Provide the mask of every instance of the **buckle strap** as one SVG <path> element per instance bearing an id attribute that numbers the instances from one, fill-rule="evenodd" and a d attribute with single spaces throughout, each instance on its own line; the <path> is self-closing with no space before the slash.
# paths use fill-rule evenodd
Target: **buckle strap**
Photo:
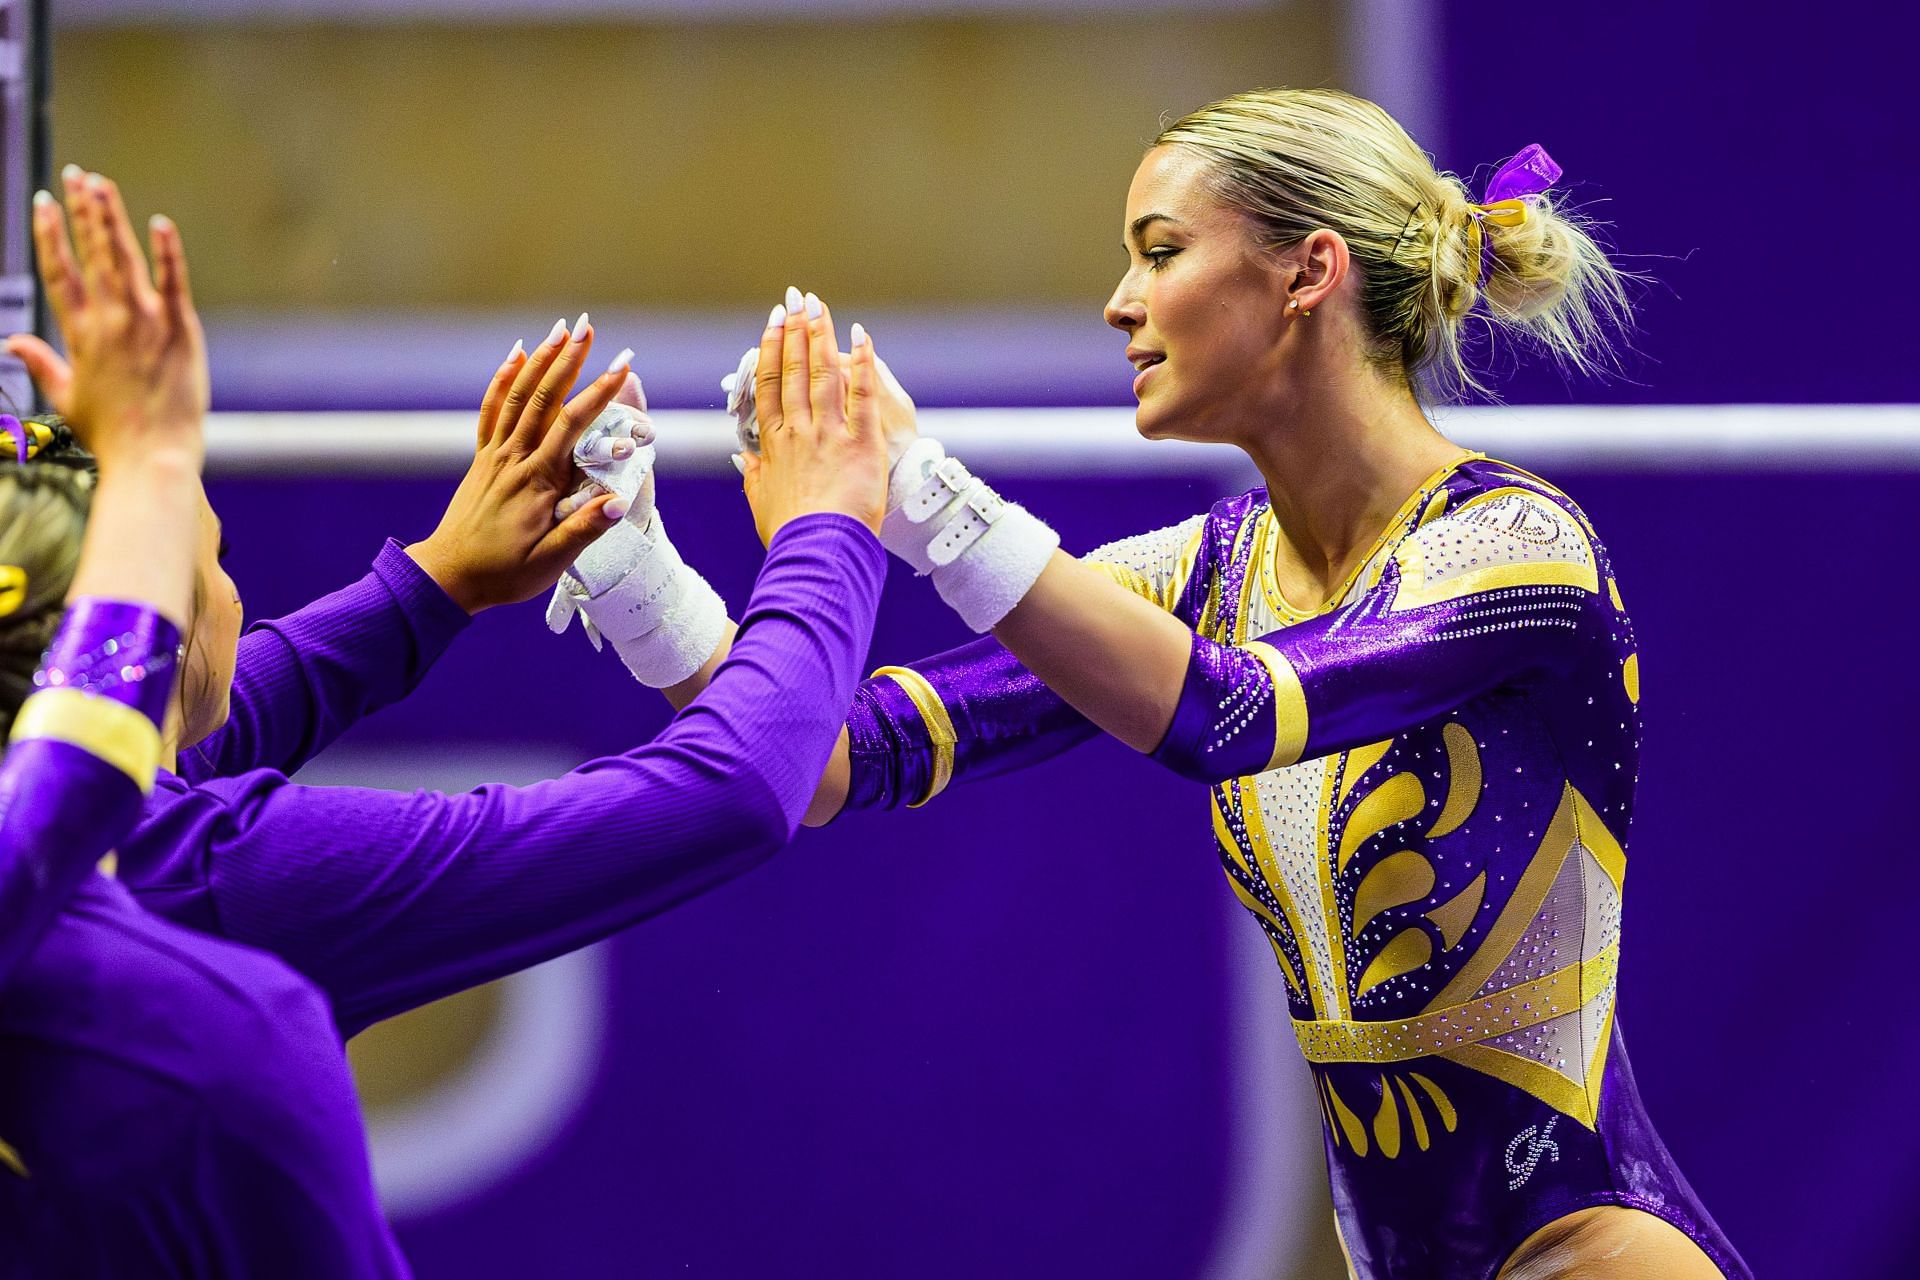
<path id="1" fill-rule="evenodd" d="M 975 482 L 970 472 L 957 458 L 945 457 L 931 470 L 922 484 L 903 504 L 903 513 L 909 522 L 916 525 L 924 523 L 943 510 L 956 498 L 964 494 Z"/>
<path id="2" fill-rule="evenodd" d="M 1611 987 L 1617 973 L 1619 947 L 1616 941 L 1591 957 L 1522 984 L 1459 1004 L 1412 1018 L 1382 1021 L 1294 1020 L 1294 1030 L 1303 1054 L 1310 1063 L 1347 1062 L 1392 1063 L 1439 1054 L 1526 1028 L 1576 1010 Z"/>

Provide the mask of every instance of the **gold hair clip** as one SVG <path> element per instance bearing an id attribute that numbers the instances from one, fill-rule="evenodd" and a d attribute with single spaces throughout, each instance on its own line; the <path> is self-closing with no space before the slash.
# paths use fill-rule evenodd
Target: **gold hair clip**
<path id="1" fill-rule="evenodd" d="M 23 568 L 13 565 L 0 565 L 0 617 L 5 617 L 17 611 L 26 600 L 28 578 Z"/>
<path id="2" fill-rule="evenodd" d="M 1518 197 L 1485 204 L 1473 204 L 1469 206 L 1476 220 L 1484 220 L 1503 227 L 1511 227 L 1523 224 L 1528 218 L 1529 202 Z"/>
<path id="3" fill-rule="evenodd" d="M 10 425 L 0 426 L 0 456 L 13 455 L 23 462 L 30 460 L 51 443 L 53 437 L 52 432 L 45 424 L 30 420 L 21 421 L 9 415 L 0 415 L 0 422 L 19 422 L 24 440 L 24 447 Z"/>

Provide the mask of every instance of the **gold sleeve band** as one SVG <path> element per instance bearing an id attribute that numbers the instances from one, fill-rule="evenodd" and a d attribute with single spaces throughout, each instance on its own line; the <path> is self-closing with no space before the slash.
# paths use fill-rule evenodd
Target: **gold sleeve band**
<path id="1" fill-rule="evenodd" d="M 1260 641 L 1247 641 L 1243 647 L 1254 655 L 1266 666 L 1272 682 L 1275 701 L 1275 745 L 1267 769 L 1284 767 L 1298 762 L 1305 748 L 1308 735 L 1308 709 L 1301 681 L 1290 661 L 1270 644 Z"/>
<path id="2" fill-rule="evenodd" d="M 921 717 L 933 750 L 932 773 L 926 794 L 908 804 L 909 808 L 922 807 L 943 791 L 952 779 L 957 738 L 951 719 L 939 695 L 921 674 L 909 668 L 890 666 L 877 669 L 872 677 L 889 677 L 903 689 Z"/>
<path id="3" fill-rule="evenodd" d="M 126 774 L 145 794 L 151 792 L 161 751 L 160 733 L 143 712 L 108 698 L 88 695 L 71 688 L 53 688 L 35 693 L 23 703 L 10 735 L 13 742 L 37 739 L 62 741 L 90 753 Z"/>

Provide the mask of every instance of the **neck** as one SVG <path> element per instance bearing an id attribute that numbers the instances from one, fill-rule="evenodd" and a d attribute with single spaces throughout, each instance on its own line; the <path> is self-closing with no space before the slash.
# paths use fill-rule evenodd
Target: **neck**
<path id="1" fill-rule="evenodd" d="M 170 773 L 178 773 L 177 763 L 184 723 L 179 697 L 175 696 L 169 708 L 161 732 L 159 767 Z"/>
<path id="2" fill-rule="evenodd" d="M 1468 453 L 1443 437 L 1429 422 L 1408 388 L 1392 385 L 1363 369 L 1313 380 L 1313 393 L 1293 400 L 1282 420 L 1265 422 L 1259 434 L 1240 443 L 1264 476 L 1274 516 L 1296 573 L 1319 602 L 1324 602 L 1359 564 L 1402 503 L 1436 470 Z"/>

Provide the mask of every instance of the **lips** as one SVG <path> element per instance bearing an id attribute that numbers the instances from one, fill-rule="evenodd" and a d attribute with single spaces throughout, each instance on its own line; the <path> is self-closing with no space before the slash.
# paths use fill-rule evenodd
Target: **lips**
<path id="1" fill-rule="evenodd" d="M 1128 349 L 1127 358 L 1139 374 L 1156 365 L 1165 361 L 1166 356 L 1162 353 L 1142 350 Z"/>

